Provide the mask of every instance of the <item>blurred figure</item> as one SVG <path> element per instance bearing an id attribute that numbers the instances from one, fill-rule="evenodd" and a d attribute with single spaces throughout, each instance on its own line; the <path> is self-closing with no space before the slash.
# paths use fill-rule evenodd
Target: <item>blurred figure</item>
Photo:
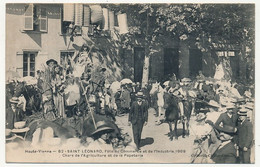
<path id="1" fill-rule="evenodd" d="M 120 116 L 122 111 L 121 104 L 121 89 L 118 89 L 114 96 L 115 100 L 116 108 L 117 112 L 117 116 L 118 114 Z"/>
<path id="2" fill-rule="evenodd" d="M 130 92 L 129 91 L 126 86 L 127 85 L 122 85 L 121 98 L 121 114 L 124 114 L 129 113 L 130 106 L 131 100 Z"/>
<path id="3" fill-rule="evenodd" d="M 14 123 L 17 122 L 22 121 L 24 118 L 24 112 L 20 109 L 17 107 L 18 102 L 19 104 L 19 99 L 16 97 L 14 97 L 9 100 L 11 105 L 11 108 L 7 108 L 6 111 L 6 128 L 9 129 L 14 129 Z"/>

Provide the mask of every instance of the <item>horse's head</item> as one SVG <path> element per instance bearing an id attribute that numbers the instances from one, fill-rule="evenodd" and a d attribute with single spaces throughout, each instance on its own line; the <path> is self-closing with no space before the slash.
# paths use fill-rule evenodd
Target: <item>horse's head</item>
<path id="1" fill-rule="evenodd" d="M 150 91 L 150 95 L 152 95 L 158 92 L 159 92 L 160 88 L 161 87 L 159 82 L 156 82 L 152 84 L 152 87 Z"/>

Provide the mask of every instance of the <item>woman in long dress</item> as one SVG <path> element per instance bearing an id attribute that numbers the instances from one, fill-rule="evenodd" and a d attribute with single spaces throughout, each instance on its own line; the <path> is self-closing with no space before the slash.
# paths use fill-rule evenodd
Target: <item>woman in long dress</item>
<path id="1" fill-rule="evenodd" d="M 63 93 L 64 86 L 63 81 L 63 77 L 61 73 L 61 68 L 60 66 L 56 66 L 55 69 L 55 77 L 53 81 L 53 85 L 54 93 L 53 97 L 54 99 L 54 104 L 57 111 L 57 116 L 65 118 L 66 117 L 64 103 L 64 91 Z"/>

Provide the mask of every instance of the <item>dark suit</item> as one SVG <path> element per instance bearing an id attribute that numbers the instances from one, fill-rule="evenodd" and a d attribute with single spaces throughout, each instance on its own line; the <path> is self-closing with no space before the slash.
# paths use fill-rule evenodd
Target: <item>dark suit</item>
<path id="1" fill-rule="evenodd" d="M 215 124 L 216 129 L 217 129 L 224 132 L 228 133 L 228 131 L 226 131 L 226 127 L 224 126 L 230 126 L 234 128 L 237 126 L 238 115 L 236 114 L 232 114 L 232 115 L 230 118 L 226 112 L 224 113 L 222 113 L 219 117 Z M 223 123 L 223 127 L 220 126 L 221 121 Z"/>
<path id="2" fill-rule="evenodd" d="M 234 143 L 232 142 L 230 142 L 221 148 L 217 150 L 216 151 L 213 156 L 212 159 L 215 163 L 236 163 L 236 150 L 234 146 Z"/>
<path id="3" fill-rule="evenodd" d="M 238 139 L 239 153 L 240 161 L 243 163 L 250 163 L 251 147 L 252 147 L 253 139 L 253 127 L 252 123 L 247 120 L 246 119 L 243 123 L 238 125 Z M 244 146 L 245 147 L 248 149 L 247 151 L 243 151 Z"/>
<path id="4" fill-rule="evenodd" d="M 133 131 L 134 141 L 138 149 L 139 149 L 140 146 L 141 136 L 142 131 L 144 123 L 148 121 L 148 105 L 147 101 L 143 101 L 140 106 L 136 100 L 132 105 L 131 108 L 129 115 L 129 122 L 131 122 Z"/>

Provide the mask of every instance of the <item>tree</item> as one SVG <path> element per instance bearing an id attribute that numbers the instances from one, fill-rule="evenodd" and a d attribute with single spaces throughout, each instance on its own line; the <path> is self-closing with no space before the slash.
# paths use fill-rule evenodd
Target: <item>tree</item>
<path id="1" fill-rule="evenodd" d="M 152 53 L 157 51 L 153 49 L 153 45 L 161 41 L 156 40 L 163 34 L 171 36 L 181 41 L 196 41 L 196 46 L 203 52 L 210 50 L 214 50 L 215 48 L 214 44 L 218 43 L 225 44 L 236 44 L 242 46 L 241 59 L 244 60 L 249 60 L 248 64 L 253 64 L 254 58 L 253 54 L 246 53 L 246 48 L 254 48 L 254 35 L 255 31 L 254 22 L 254 4 L 129 4 L 111 5 L 107 5 L 114 10 L 120 12 L 124 12 L 128 14 L 130 28 L 129 28 L 130 32 L 122 37 L 122 41 L 123 45 L 131 46 L 134 42 L 136 35 L 142 36 L 145 40 L 145 57 L 142 83 L 146 84 L 148 80 L 149 68 L 149 58 Z"/>

